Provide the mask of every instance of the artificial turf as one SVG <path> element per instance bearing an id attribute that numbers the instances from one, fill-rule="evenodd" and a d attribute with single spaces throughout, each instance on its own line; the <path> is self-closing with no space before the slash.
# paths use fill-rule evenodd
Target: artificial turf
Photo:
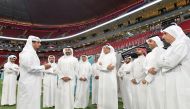
<path id="1" fill-rule="evenodd" d="M 16 106 L 1 106 L 0 104 L 0 109 L 16 109 Z M 90 102 L 88 107 L 85 109 L 96 109 L 96 106 L 91 104 L 91 102 Z M 0 98 L 1 100 L 2 88 L 2 80 L 0 80 Z M 122 109 L 122 102 L 120 102 L 122 100 L 119 100 L 119 107 L 118 109 Z M 55 109 L 53 108 L 41 108 L 44 109 Z"/>

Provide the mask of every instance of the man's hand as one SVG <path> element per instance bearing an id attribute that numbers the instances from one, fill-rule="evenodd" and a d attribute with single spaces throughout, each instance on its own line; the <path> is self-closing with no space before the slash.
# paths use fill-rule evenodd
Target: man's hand
<path id="1" fill-rule="evenodd" d="M 95 76 L 95 79 L 98 80 L 99 78 L 99 76 Z"/>
<path id="2" fill-rule="evenodd" d="M 151 75 L 156 75 L 157 72 L 155 68 L 150 68 L 148 71 L 148 73 L 153 74 Z"/>
<path id="3" fill-rule="evenodd" d="M 112 70 L 114 69 L 114 65 L 113 67 L 111 63 L 110 65 L 108 65 L 107 69 L 111 71 Z"/>
<path id="4" fill-rule="evenodd" d="M 134 84 L 138 84 L 137 83 L 135 79 L 133 79 L 130 81 Z"/>
<path id="5" fill-rule="evenodd" d="M 64 77 L 61 79 L 65 82 L 67 82 L 71 80 L 72 79 L 68 77 Z"/>
<path id="6" fill-rule="evenodd" d="M 143 85 L 144 84 L 146 84 L 149 83 L 145 80 L 142 80 Z"/>
<path id="7" fill-rule="evenodd" d="M 87 79 L 83 77 L 80 77 L 79 80 L 82 81 L 87 81 Z"/>
<path id="8" fill-rule="evenodd" d="M 81 81 L 83 81 L 83 78 L 81 77 L 78 79 Z"/>
<path id="9" fill-rule="evenodd" d="M 83 78 L 83 81 L 87 81 L 87 78 Z"/>
<path id="10" fill-rule="evenodd" d="M 44 65 L 45 69 L 46 70 L 52 67 L 51 66 L 50 64 L 46 64 Z"/>

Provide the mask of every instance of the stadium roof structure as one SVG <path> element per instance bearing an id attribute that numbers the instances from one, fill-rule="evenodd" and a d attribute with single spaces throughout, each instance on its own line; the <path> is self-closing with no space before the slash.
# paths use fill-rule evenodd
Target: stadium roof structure
<path id="1" fill-rule="evenodd" d="M 55 32 L 60 32 L 69 31 L 71 34 L 68 33 L 65 37 L 61 37 L 49 39 L 47 38 L 43 41 L 48 41 L 61 40 L 71 38 L 85 33 L 118 20 L 127 16 L 142 9 L 160 2 L 161 0 L 156 0 L 133 11 L 130 11 L 136 6 L 143 4 L 146 0 L 80 0 L 80 2 L 76 0 L 15 0 L 0 0 L 0 25 L 6 25 L 21 29 L 23 28 L 28 31 L 23 31 L 22 34 L 30 35 L 26 33 L 32 31 L 38 32 L 42 30 L 42 31 L 49 32 L 48 35 L 50 36 Z M 9 38 L 21 40 L 23 38 L 15 38 L 9 37 Z M 6 34 L 3 34 L 2 38 L 6 38 Z M 36 34 L 31 34 L 32 36 Z"/>
<path id="2" fill-rule="evenodd" d="M 96 20 L 101 19 L 110 14 L 113 14 L 120 10 L 132 6 L 130 5 L 134 5 L 137 3 L 145 1 L 143 0 L 79 0 L 28 0 L 0 0 L 0 14 L 1 18 L 9 19 L 15 21 L 28 22 L 28 23 L 44 25 L 74 25 L 83 23 L 87 22 L 86 23 L 96 19 Z"/>

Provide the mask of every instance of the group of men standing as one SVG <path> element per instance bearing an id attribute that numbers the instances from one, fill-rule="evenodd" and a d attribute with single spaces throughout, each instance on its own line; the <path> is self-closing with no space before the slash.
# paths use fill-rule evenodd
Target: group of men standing
<path id="1" fill-rule="evenodd" d="M 125 59 L 124 63 L 121 67 L 118 72 L 121 82 L 121 93 L 124 105 L 124 108 L 129 109 L 188 109 L 190 105 L 190 85 L 187 84 L 190 82 L 190 67 L 189 69 L 190 61 L 190 40 L 179 26 L 175 24 L 172 24 L 162 30 L 161 31 L 162 35 L 162 39 L 171 45 L 166 49 L 163 48 L 164 44 L 158 36 L 154 36 L 146 40 L 146 42 L 151 50 L 146 56 L 145 48 L 141 47 L 136 47 L 136 54 L 139 56 L 131 62 L 129 57 Z"/>
<path id="2" fill-rule="evenodd" d="M 123 108 L 128 109 L 188 109 L 190 106 L 190 85 L 187 84 L 190 83 L 190 40 L 179 26 L 175 24 L 172 24 L 161 31 L 163 35 L 162 38 L 171 45 L 168 49 L 163 49 L 164 45 L 159 36 L 154 36 L 146 40 L 146 42 L 151 50 L 147 55 L 145 47 L 138 47 L 135 49 L 138 56 L 134 61 L 130 56 L 125 57 L 123 65 L 118 69 L 116 68 L 117 60 L 114 48 L 108 44 L 102 47 L 102 50 L 99 56 L 95 56 L 94 63 L 91 65 L 88 60 L 88 56 L 82 55 L 79 60 L 73 56 L 73 49 L 69 47 L 63 49 L 63 56 L 59 58 L 58 63 L 55 63 L 55 56 L 51 55 L 48 58 L 48 63 L 40 66 L 40 61 L 36 52 L 41 45 L 39 37 L 31 36 L 30 35 L 23 50 L 19 55 L 19 66 L 14 64 L 16 57 L 12 55 L 8 57 L 8 61 L 4 67 L 5 77 L 3 83 L 3 93 L 1 103 L 3 105 L 12 105 L 16 103 L 16 78 L 19 72 L 20 74 L 20 78 L 18 82 L 17 109 L 40 109 L 41 98 L 42 80 L 43 77 L 43 107 L 55 107 L 55 109 L 64 109 L 85 108 L 89 105 L 90 87 L 90 79 L 92 76 L 92 104 L 97 104 L 97 109 L 118 109 L 118 88 L 119 86 L 123 103 Z"/>

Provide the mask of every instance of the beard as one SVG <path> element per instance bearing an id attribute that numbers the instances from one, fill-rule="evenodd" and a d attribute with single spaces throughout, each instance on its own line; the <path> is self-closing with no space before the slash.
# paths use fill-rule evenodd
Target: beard
<path id="1" fill-rule="evenodd" d="M 67 56 L 71 55 L 71 52 L 67 52 L 65 53 Z"/>
<path id="2" fill-rule="evenodd" d="M 126 65 L 127 64 L 131 62 L 128 60 L 125 61 Z"/>
<path id="3" fill-rule="evenodd" d="M 11 63 L 15 63 L 15 61 L 11 61 Z"/>
<path id="4" fill-rule="evenodd" d="M 137 53 L 137 56 L 139 56 L 143 55 L 143 53 L 141 54 L 142 53 Z"/>
<path id="5" fill-rule="evenodd" d="M 171 44 L 167 42 L 163 39 L 162 42 L 163 40 L 164 45 L 164 49 L 167 49 Z"/>
<path id="6" fill-rule="evenodd" d="M 50 62 L 50 63 L 54 63 L 54 60 L 53 60 L 51 61 Z"/>

